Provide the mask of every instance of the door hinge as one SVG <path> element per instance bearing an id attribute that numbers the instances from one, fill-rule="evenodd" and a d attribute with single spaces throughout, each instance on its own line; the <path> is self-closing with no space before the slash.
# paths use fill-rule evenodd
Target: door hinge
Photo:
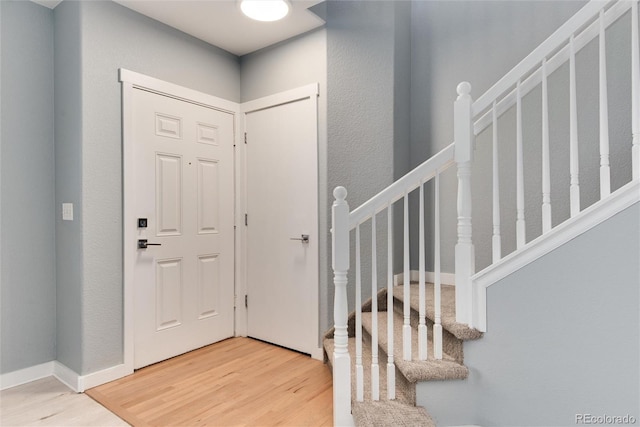
<path id="1" fill-rule="evenodd" d="M 248 308 L 248 295 L 245 295 L 245 308 Z"/>
<path id="2" fill-rule="evenodd" d="M 245 213 L 244 222 L 245 222 L 245 226 L 248 226 L 248 214 Z"/>
<path id="3" fill-rule="evenodd" d="M 244 136 L 244 143 L 247 144 L 247 134 L 245 131 Z"/>

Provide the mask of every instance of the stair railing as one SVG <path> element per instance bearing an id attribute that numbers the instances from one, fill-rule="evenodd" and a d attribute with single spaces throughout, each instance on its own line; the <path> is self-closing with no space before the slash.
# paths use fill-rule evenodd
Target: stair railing
<path id="1" fill-rule="evenodd" d="M 332 225 L 334 282 L 335 286 L 334 317 L 335 324 L 334 341 L 335 346 L 333 370 L 334 374 L 334 425 L 350 425 L 351 376 L 350 357 L 348 350 L 348 336 L 347 275 L 350 265 L 350 231 L 355 229 L 355 363 L 356 401 L 364 401 L 364 382 L 362 316 L 362 268 L 361 227 L 370 227 L 371 235 L 370 261 L 371 265 L 371 363 L 371 400 L 380 400 L 380 371 L 378 349 L 380 339 L 378 332 L 378 233 L 377 218 L 386 212 L 387 242 L 387 264 L 386 287 L 387 294 L 386 343 L 386 381 L 387 399 L 396 399 L 395 375 L 393 294 L 395 278 L 393 272 L 393 213 L 394 203 L 398 202 L 403 205 L 403 286 L 402 360 L 426 360 L 430 357 L 442 360 L 441 292 L 439 191 L 441 174 L 455 163 L 456 146 L 452 143 L 437 154 L 389 186 L 359 207 L 351 212 L 346 200 L 347 192 L 342 186 L 334 190 L 335 201 L 332 208 Z M 412 349 L 412 328 L 410 322 L 410 272 L 409 196 L 414 190 L 418 193 L 420 205 L 419 214 L 419 257 L 420 269 L 418 280 L 419 304 L 418 349 Z M 427 277 L 425 271 L 426 250 L 424 229 L 425 225 L 425 185 L 432 181 L 434 190 L 434 273 L 431 279 L 434 283 L 434 315 L 432 356 L 428 356 L 428 337 L 425 298 Z M 470 108 L 470 99 L 466 104 Z"/>
<path id="2" fill-rule="evenodd" d="M 577 119 L 576 74 L 575 55 L 592 40 L 599 36 L 600 174 L 601 200 L 611 196 L 609 159 L 605 30 L 631 9 L 631 76 L 632 122 L 630 150 L 632 158 L 632 181 L 640 180 L 640 55 L 638 36 L 638 0 L 592 0 L 492 87 L 474 102 L 471 96 L 471 85 L 465 81 L 457 86 L 458 96 L 454 104 L 454 142 L 351 212 L 346 200 L 347 192 L 342 186 L 334 190 L 335 201 L 332 208 L 332 262 L 334 271 L 335 297 L 334 305 L 335 343 L 333 371 L 334 383 L 334 425 L 351 425 L 351 357 L 348 350 L 348 331 L 347 276 L 350 265 L 350 231 L 355 229 L 355 305 L 356 343 L 355 362 L 356 400 L 362 401 L 364 397 L 362 339 L 362 290 L 360 229 L 369 221 L 371 230 L 371 321 L 372 325 L 371 400 L 380 400 L 379 385 L 378 340 L 377 215 L 387 212 L 387 399 L 395 399 L 393 292 L 394 283 L 392 242 L 393 236 L 392 206 L 399 201 L 403 201 L 403 289 L 402 360 L 424 360 L 428 358 L 425 295 L 424 188 L 426 183 L 434 180 L 434 305 L 435 319 L 433 331 L 434 358 L 442 358 L 440 243 L 439 175 L 455 163 L 457 167 L 458 186 L 457 203 L 458 219 L 455 252 L 455 271 L 456 321 L 485 331 L 486 323 L 477 308 L 483 304 L 483 297 L 474 286 L 476 276 L 474 247 L 472 239 L 471 171 L 476 136 L 491 126 L 493 131 L 492 260 L 494 264 L 506 260 L 502 254 L 500 213 L 497 132 L 497 119 L 515 106 L 516 112 L 516 253 L 528 245 L 525 233 L 522 116 L 521 99 L 540 84 L 542 93 L 542 210 L 543 236 L 551 231 L 549 121 L 547 77 L 565 63 L 569 61 L 570 111 L 570 209 L 572 218 L 580 214 Z M 419 264 L 418 283 L 420 300 L 417 357 L 411 346 L 410 306 L 409 193 L 419 191 Z"/>
<path id="3" fill-rule="evenodd" d="M 638 35 L 638 0 L 617 0 L 593 1 L 588 3 L 522 61 L 472 104 L 470 122 L 456 109 L 455 126 L 465 127 L 467 123 L 473 123 L 473 138 L 491 127 L 493 144 L 492 149 L 492 263 L 480 273 L 474 275 L 473 263 L 467 270 L 458 270 L 458 263 L 466 265 L 468 253 L 459 254 L 456 247 L 456 286 L 461 279 L 466 291 L 470 292 L 465 301 L 472 304 L 466 312 L 470 316 L 467 323 L 486 332 L 485 296 L 481 293 L 487 288 L 477 284 L 478 275 L 487 273 L 491 266 L 501 262 L 505 256 L 501 247 L 500 192 L 498 150 L 498 119 L 515 107 L 516 133 L 516 249 L 505 261 L 510 261 L 534 241 L 539 242 L 561 224 L 552 225 L 551 182 L 549 120 L 549 92 L 547 80 L 552 73 L 568 62 L 569 66 L 569 170 L 570 184 L 569 193 L 570 219 L 574 219 L 581 213 L 578 123 L 577 78 L 576 54 L 598 37 L 598 70 L 599 148 L 600 160 L 599 165 L 588 166 L 599 167 L 600 202 L 612 195 L 609 137 L 609 130 L 606 31 L 609 27 L 630 10 L 631 18 L 631 110 L 631 121 L 629 153 L 632 158 L 632 186 L 640 177 L 640 53 Z M 522 99 L 536 87 L 541 91 L 542 107 L 541 116 L 542 140 L 541 203 L 542 235 L 536 239 L 527 240 L 526 231 L 524 172 L 523 121 Z M 459 193 L 459 217 L 461 214 Z M 466 258 L 458 260 L 460 254 Z M 466 222 L 466 212 L 463 216 Z"/>

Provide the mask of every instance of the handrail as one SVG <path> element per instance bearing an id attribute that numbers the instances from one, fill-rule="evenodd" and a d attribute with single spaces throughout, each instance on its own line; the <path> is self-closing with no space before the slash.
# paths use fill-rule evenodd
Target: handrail
<path id="1" fill-rule="evenodd" d="M 442 346 L 440 312 L 441 308 L 440 218 L 439 175 L 453 165 L 457 165 L 457 237 L 454 254 L 455 292 L 455 321 L 486 332 L 486 287 L 500 278 L 561 243 L 570 227 L 586 227 L 582 213 L 592 212 L 597 203 L 581 211 L 580 200 L 577 100 L 575 54 L 599 36 L 599 58 L 600 163 L 600 200 L 617 203 L 614 199 L 624 193 L 610 191 L 607 94 L 605 30 L 632 8 L 631 51 L 632 181 L 638 181 L 640 174 L 640 40 L 638 25 L 638 0 L 591 0 L 521 62 L 474 102 L 467 81 L 457 86 L 458 96 L 453 106 L 455 141 L 350 212 L 344 187 L 334 189 L 335 200 L 332 206 L 332 265 L 334 273 L 334 425 L 353 425 L 351 413 L 351 358 L 348 342 L 348 315 L 347 292 L 350 259 L 355 257 L 356 313 L 355 380 L 356 401 L 364 400 L 362 332 L 361 293 L 363 283 L 361 257 L 371 258 L 371 295 L 375 295 L 371 306 L 371 347 L 378 349 L 378 319 L 380 314 L 375 294 L 384 280 L 378 280 L 378 228 L 376 214 L 387 210 L 387 308 L 393 307 L 395 290 L 403 292 L 402 318 L 395 327 L 393 310 L 387 310 L 387 399 L 394 399 L 395 381 L 394 330 L 402 330 L 402 360 L 427 360 L 426 279 L 425 260 L 433 254 L 433 297 L 434 316 L 432 340 L 435 359 Z M 569 61 L 569 166 L 571 219 L 553 228 L 551 222 L 551 179 L 549 153 L 549 118 L 547 77 Z M 475 136 L 493 126 L 493 232 L 492 237 L 493 265 L 478 274 L 475 263 L 475 249 L 472 237 L 472 167 Z M 542 234 L 534 240 L 526 241 L 522 98 L 542 84 Z M 503 257 L 501 248 L 499 184 L 498 117 L 515 108 L 516 136 L 516 249 Z M 418 298 L 420 302 L 416 359 L 412 350 L 415 335 L 411 326 L 411 246 L 418 239 Z M 435 178 L 433 253 L 428 255 L 425 240 L 425 183 Z M 371 400 L 380 399 L 380 366 L 376 349 L 371 354 Z M 397 236 L 391 205 L 403 198 L 402 232 Z M 370 249 L 361 247 L 360 226 L 371 219 Z M 409 212 L 409 193 L 419 188 L 420 207 L 415 218 Z M 403 262 L 403 283 L 396 290 L 394 277 L 397 254 Z M 418 233 L 410 231 L 410 219 L 418 219 Z M 355 229 L 356 246 L 352 253 L 350 230 Z M 394 253 L 394 243 L 402 241 L 402 255 Z"/>
<path id="2" fill-rule="evenodd" d="M 487 91 L 474 102 L 472 109 L 472 113 L 474 117 L 489 107 L 500 95 L 513 86 L 534 67 L 541 64 L 542 60 L 553 52 L 584 26 L 587 21 L 598 15 L 600 10 L 604 8 L 610 3 L 617 0 L 591 0 L 564 24 Z M 627 1 L 618 2 L 617 7 L 624 8 L 623 12 L 630 8 L 632 1 L 628 2 Z"/>
<path id="3" fill-rule="evenodd" d="M 546 54 L 537 62 L 527 60 L 536 52 L 534 51 L 502 79 L 475 101 L 473 108 L 474 117 L 483 111 L 509 87 L 514 86 L 511 91 L 496 103 L 496 113 L 498 118 L 508 111 L 516 102 L 516 91 L 515 86 L 519 77 L 523 76 L 532 68 L 540 65 Z M 599 35 L 599 24 L 597 19 L 575 36 L 574 43 L 576 53 L 583 49 L 586 45 Z M 618 20 L 632 6 L 632 1 L 619 1 L 610 8 L 605 14 L 605 26 L 608 27 Z M 568 43 L 547 60 L 547 75 L 551 74 L 563 65 L 569 58 L 570 54 Z M 541 83 L 542 77 L 541 68 L 538 68 L 527 77 L 521 84 L 521 97 L 525 96 Z M 492 124 L 492 112 L 490 108 L 474 122 L 474 134 L 477 135 Z M 519 74 L 514 74 L 514 70 L 524 70 L 524 66 L 520 66 L 526 61 L 532 67 Z M 567 39 L 559 39 L 558 45 L 548 53 L 555 51 L 560 44 L 566 43 Z M 513 75 L 515 79 L 509 85 L 506 78 Z M 500 92 L 495 88 L 499 86 L 504 89 Z M 549 41 L 559 30 L 546 40 Z M 578 27 L 585 26 L 584 23 Z M 596 3 L 603 4 L 601 1 Z"/>
<path id="4" fill-rule="evenodd" d="M 429 180 L 435 177 L 436 173 L 442 171 L 450 166 L 454 163 L 454 149 L 455 143 L 449 145 L 436 154 L 381 191 L 376 195 L 352 211 L 349 216 L 349 230 L 353 229 L 359 224 L 365 221 L 373 215 L 385 209 L 388 205 L 393 203 L 403 197 L 407 191 L 409 192 L 420 186 L 421 183 Z"/>

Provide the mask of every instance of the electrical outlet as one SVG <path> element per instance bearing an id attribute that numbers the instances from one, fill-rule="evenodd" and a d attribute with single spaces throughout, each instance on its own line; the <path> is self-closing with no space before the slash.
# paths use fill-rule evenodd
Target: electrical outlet
<path id="1" fill-rule="evenodd" d="M 73 219 L 73 203 L 62 203 L 62 218 L 63 220 L 72 221 Z"/>

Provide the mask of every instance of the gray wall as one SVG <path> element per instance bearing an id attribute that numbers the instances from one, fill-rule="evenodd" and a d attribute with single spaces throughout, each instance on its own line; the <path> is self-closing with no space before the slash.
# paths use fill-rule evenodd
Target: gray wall
<path id="1" fill-rule="evenodd" d="M 82 371 L 82 345 L 83 243 L 82 174 L 82 156 L 83 148 L 82 139 L 83 113 L 82 109 L 81 26 L 79 3 L 73 2 L 63 2 L 54 10 L 55 92 L 55 185 L 56 207 L 61 207 L 61 203 L 74 203 L 74 221 L 62 221 L 61 208 L 56 210 L 56 254 L 57 311 L 56 326 L 57 360 L 77 373 Z"/>
<path id="2" fill-rule="evenodd" d="M 121 88 L 117 78 L 117 70 L 122 67 L 236 102 L 240 101 L 240 80 L 238 59 L 233 55 L 111 2 L 98 1 L 80 3 L 82 42 L 81 49 L 83 119 L 82 124 L 83 262 L 82 319 L 83 360 L 82 373 L 91 372 L 114 365 L 122 361 L 122 271 Z"/>
<path id="3" fill-rule="evenodd" d="M 327 311 L 328 303 L 327 299 L 329 282 L 328 274 L 329 254 L 328 228 L 330 220 L 327 188 L 327 30 L 321 28 L 289 40 L 244 56 L 240 58 L 241 94 L 242 103 L 244 102 L 313 83 L 319 83 L 318 113 L 319 129 L 318 141 L 319 227 L 320 282 L 319 291 L 320 315 L 319 324 L 321 333 L 329 328 L 329 319 Z"/>
<path id="4" fill-rule="evenodd" d="M 460 81 L 471 81 L 473 98 L 477 98 L 585 4 L 581 1 L 556 1 L 552 2 L 522 1 L 515 2 L 489 1 L 474 2 L 414 1 L 412 11 L 412 79 L 411 160 L 415 166 L 453 141 L 453 105 L 456 95 L 455 88 Z M 614 190 L 630 179 L 628 132 L 630 128 L 629 69 L 627 54 L 629 47 L 629 14 L 607 31 L 610 126 L 612 150 L 612 180 Z M 597 40 L 577 56 L 580 153 L 583 208 L 594 202 L 599 194 L 596 174 L 598 162 L 597 81 Z M 568 196 L 569 178 L 568 167 L 568 69 L 564 66 L 549 78 L 551 121 L 551 154 L 553 220 L 555 225 L 567 218 L 569 213 Z M 541 169 L 540 92 L 539 88 L 523 99 L 525 160 L 525 184 L 527 227 L 527 239 L 531 240 L 541 233 Z M 491 135 L 488 131 L 478 137 L 473 179 L 474 239 L 478 269 L 490 262 L 491 246 Z M 503 255 L 515 249 L 515 114 L 511 110 L 499 121 L 500 145 Z M 456 172 L 452 169 L 442 177 L 443 270 L 453 272 L 453 249 L 455 242 L 456 202 Z M 412 259 L 412 268 L 418 268 L 415 255 Z"/>
<path id="5" fill-rule="evenodd" d="M 117 78 L 117 70 L 122 67 L 236 102 L 240 100 L 239 66 L 237 57 L 111 2 L 81 2 L 80 7 L 82 42 L 81 59 L 82 75 L 82 136 L 83 140 L 82 161 L 83 259 L 82 322 L 83 358 L 82 373 L 91 372 L 114 365 L 122 361 L 122 238 L 121 88 Z"/>
<path id="6" fill-rule="evenodd" d="M 630 415 L 640 420 L 640 367 L 640 324 L 638 317 L 638 303 L 640 295 L 640 206 L 636 204 L 490 287 L 487 294 L 488 312 L 488 332 L 478 341 L 465 343 L 465 364 L 471 369 L 468 380 L 425 383 L 418 384 L 417 401 L 433 415 L 438 425 L 475 424 L 489 426 L 576 426 L 575 414 L 586 413 L 597 415 Z"/>
<path id="7" fill-rule="evenodd" d="M 0 374 L 55 360 L 56 355 L 55 336 L 56 303 L 55 290 L 54 166 L 53 65 L 53 34 L 52 11 L 30 2 L 1 1 L 0 6 L 1 14 L 1 145 L 1 203 L 2 207 L 1 228 L 1 307 Z"/>
<path id="8" fill-rule="evenodd" d="M 409 37 L 404 34 L 409 3 L 391 1 L 361 2 L 329 1 L 327 5 L 327 22 L 328 134 L 328 171 L 329 207 L 333 201 L 332 191 L 337 186 L 344 186 L 348 191 L 347 200 L 352 210 L 392 183 L 396 174 L 395 167 L 405 168 L 408 149 L 408 138 L 400 127 L 407 124 L 401 115 L 408 104 L 406 82 L 401 81 L 410 73 L 406 65 Z M 377 215 L 378 285 L 386 285 L 387 213 Z M 371 271 L 371 257 L 362 257 L 362 283 L 370 283 Z M 362 227 L 362 248 L 371 248 L 371 227 L 368 221 Z M 328 317 L 333 320 L 333 286 L 329 285 Z M 352 249 L 349 282 L 354 283 L 355 260 Z M 353 306 L 353 287 L 349 287 L 348 299 Z M 363 291 L 363 300 L 369 296 L 370 290 L 367 286 Z"/>

